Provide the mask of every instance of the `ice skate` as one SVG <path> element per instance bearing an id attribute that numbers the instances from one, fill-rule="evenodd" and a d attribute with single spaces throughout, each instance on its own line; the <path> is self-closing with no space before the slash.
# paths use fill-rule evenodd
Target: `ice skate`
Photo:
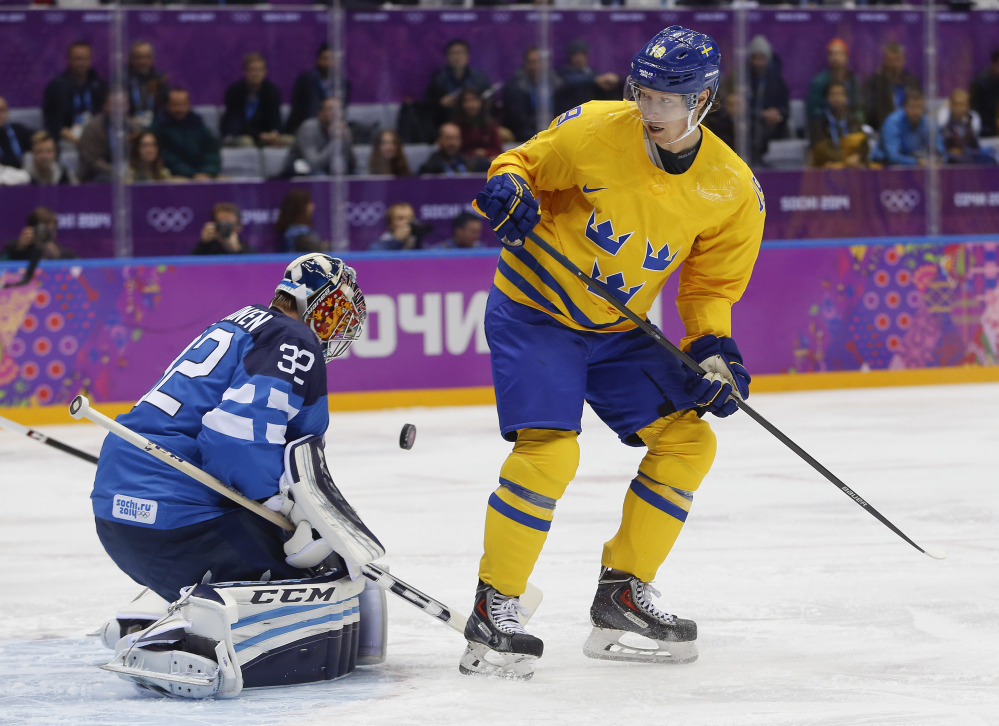
<path id="1" fill-rule="evenodd" d="M 697 634 L 696 623 L 662 611 L 652 603 L 651 596 L 661 594 L 647 583 L 625 572 L 604 568 L 601 573 L 596 594 L 590 612 L 593 628 L 584 645 L 584 654 L 591 658 L 643 662 L 670 663 L 687 663 L 697 660 L 696 638 Z"/>
<path id="2" fill-rule="evenodd" d="M 494 588 L 481 582 L 477 588 L 473 610 L 468 619 L 464 632 L 468 645 L 459 665 L 460 672 L 467 675 L 485 675 L 516 680 L 528 680 L 534 675 L 534 661 L 543 654 L 543 644 L 540 639 L 527 633 L 518 617 L 524 610 L 517 597 L 508 597 L 501 594 Z"/>

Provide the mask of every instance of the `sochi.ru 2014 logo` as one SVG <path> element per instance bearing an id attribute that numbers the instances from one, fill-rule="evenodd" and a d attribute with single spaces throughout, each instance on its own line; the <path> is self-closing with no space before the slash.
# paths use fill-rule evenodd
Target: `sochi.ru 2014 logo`
<path id="1" fill-rule="evenodd" d="M 150 208 L 146 214 L 146 222 L 157 231 L 162 233 L 183 231 L 193 220 L 194 216 L 192 208 L 186 206 L 177 208 L 171 207 L 160 208 L 156 207 Z"/>
<path id="2" fill-rule="evenodd" d="M 921 200 L 921 195 L 919 191 L 915 189 L 884 189 L 880 195 L 880 203 L 891 213 L 907 213 L 914 210 Z"/>

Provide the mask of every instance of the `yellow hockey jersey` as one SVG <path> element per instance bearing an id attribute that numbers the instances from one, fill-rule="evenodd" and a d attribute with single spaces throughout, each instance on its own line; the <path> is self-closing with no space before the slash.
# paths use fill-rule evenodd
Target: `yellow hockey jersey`
<path id="1" fill-rule="evenodd" d="M 558 117 L 545 132 L 494 159 L 488 175 L 513 172 L 527 180 L 540 202 L 541 219 L 534 231 L 592 277 L 602 282 L 635 313 L 644 318 L 668 277 L 680 267 L 678 310 L 687 331 L 680 347 L 703 335 L 731 336 L 731 307 L 745 291 L 760 247 L 765 215 L 763 191 L 747 165 L 724 143 L 703 126 L 701 146 L 690 169 L 678 175 L 667 173 L 652 160 L 655 153 L 631 102 L 589 102 Z M 631 329 L 635 325 L 534 244 L 527 240 L 522 248 L 503 248 L 494 280 L 496 286 L 513 300 L 546 312 L 574 329 L 617 331 Z"/>

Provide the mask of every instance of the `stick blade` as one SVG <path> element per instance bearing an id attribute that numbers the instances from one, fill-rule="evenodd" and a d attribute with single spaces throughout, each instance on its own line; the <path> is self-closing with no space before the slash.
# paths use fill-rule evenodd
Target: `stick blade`
<path id="1" fill-rule="evenodd" d="M 923 552 L 928 556 L 934 559 L 938 560 L 942 560 L 947 558 L 947 554 L 943 550 L 936 548 L 923 548 Z"/>
<path id="2" fill-rule="evenodd" d="M 521 624 L 525 625 L 541 604 L 543 597 L 542 591 L 536 586 L 529 582 L 526 587 L 525 591 L 519 598 L 521 604 L 527 611 L 526 616 L 520 616 Z"/>

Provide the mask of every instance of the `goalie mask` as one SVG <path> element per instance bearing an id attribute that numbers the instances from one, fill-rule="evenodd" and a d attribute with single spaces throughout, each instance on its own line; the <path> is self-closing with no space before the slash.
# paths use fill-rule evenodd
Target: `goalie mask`
<path id="1" fill-rule="evenodd" d="M 701 123 L 713 104 L 719 86 L 721 73 L 721 55 L 716 42 L 710 36 L 675 25 L 666 28 L 654 36 L 633 58 L 630 74 L 625 85 L 625 99 L 636 103 L 636 111 L 644 123 L 663 123 L 687 119 L 687 130 L 676 141 L 686 137 Z M 710 92 L 702 111 L 698 113 L 698 98 L 705 89 Z"/>
<path id="2" fill-rule="evenodd" d="M 366 307 L 364 297 L 357 283 L 355 271 L 341 260 L 322 253 L 312 253 L 297 258 L 287 268 L 283 279 L 276 288 L 276 292 L 285 292 L 295 299 L 300 317 L 318 337 L 323 347 L 324 357 L 327 363 L 345 353 L 352 342 L 360 336 L 366 316 Z"/>

